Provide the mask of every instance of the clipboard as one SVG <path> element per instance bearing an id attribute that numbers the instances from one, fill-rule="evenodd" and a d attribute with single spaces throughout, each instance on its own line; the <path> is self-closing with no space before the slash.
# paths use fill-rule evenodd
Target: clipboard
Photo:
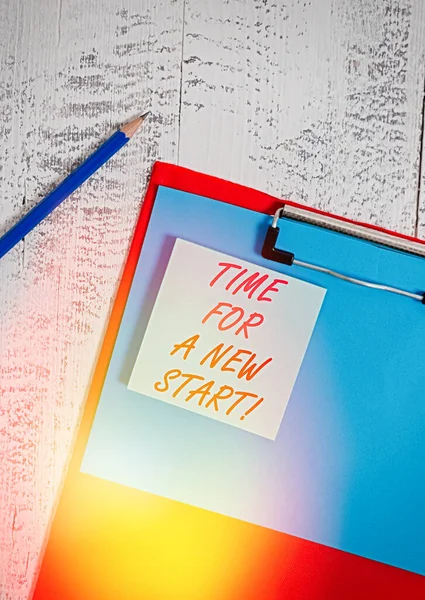
<path id="1" fill-rule="evenodd" d="M 425 515 L 424 404 L 421 395 L 425 381 L 420 344 L 424 333 L 425 244 L 419 240 L 328 214 L 173 165 L 155 164 L 96 368 L 75 447 L 46 544 L 33 596 L 34 600 L 134 599 L 282 599 L 420 598 L 425 594 Z M 220 423 L 214 428 L 235 448 L 249 449 L 251 472 L 241 451 L 238 459 L 212 464 L 212 472 L 223 477 L 219 508 L 213 508 L 218 494 L 202 495 L 206 483 L 193 464 L 200 495 L 193 501 L 175 485 L 169 489 L 170 462 L 179 470 L 171 428 L 155 432 L 154 421 L 144 421 L 143 442 L 124 463 L 117 447 L 133 438 L 125 428 L 138 420 L 102 410 L 102 396 L 112 381 L 124 390 L 169 259 L 175 236 L 327 288 L 326 305 L 322 308 L 276 441 L 270 441 Z M 206 432 L 212 421 L 196 415 L 196 447 L 192 445 L 193 454 L 209 441 Z M 185 423 L 189 413 L 151 399 L 152 410 L 171 411 L 173 423 Z M 113 431 L 124 418 L 124 432 L 119 443 L 113 438 L 102 439 L 102 431 Z M 145 279 L 145 308 L 132 300 Z M 249 495 L 256 493 L 268 510 L 253 510 Z M 229 504 L 231 484 L 238 486 L 237 508 Z M 154 477 L 144 468 L 139 472 L 132 464 L 153 465 Z M 262 460 L 275 472 L 272 478 L 261 470 Z M 391 390 L 382 387 L 384 373 L 388 371 Z M 180 437 L 191 439 L 191 431 L 182 429 Z M 387 289 L 366 288 L 362 283 L 377 285 Z M 376 380 L 380 382 L 382 395 L 377 394 Z M 125 357 L 115 362 L 125 346 Z M 348 282 L 334 274 L 357 280 Z M 122 338 L 128 325 L 132 332 Z M 124 394 L 119 401 L 126 407 Z"/>

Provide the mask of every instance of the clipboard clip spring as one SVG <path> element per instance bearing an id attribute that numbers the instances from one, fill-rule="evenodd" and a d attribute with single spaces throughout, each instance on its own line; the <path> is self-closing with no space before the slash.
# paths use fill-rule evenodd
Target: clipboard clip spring
<path id="1" fill-rule="evenodd" d="M 272 224 L 268 228 L 262 250 L 262 257 L 283 264 L 290 266 L 294 264 L 295 257 L 293 253 L 276 248 L 276 245 L 280 230 L 277 224 L 279 218 L 283 217 L 285 206 L 284 204 L 282 207 L 277 210 L 274 216 Z"/>
<path id="2" fill-rule="evenodd" d="M 366 281 L 351 277 L 327 268 L 295 259 L 294 254 L 288 251 L 276 248 L 276 245 L 280 230 L 277 225 L 279 218 L 284 217 L 285 204 L 275 212 L 272 223 L 268 228 L 261 252 L 262 257 L 266 259 L 290 266 L 295 265 L 321 272 L 355 284 L 370 288 L 394 293 L 417 300 L 425 305 L 425 293 L 421 294 L 414 293 L 385 285 Z"/>

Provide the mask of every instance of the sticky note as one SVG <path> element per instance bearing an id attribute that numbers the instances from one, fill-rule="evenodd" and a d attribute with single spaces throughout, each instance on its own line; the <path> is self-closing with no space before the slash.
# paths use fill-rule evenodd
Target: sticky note
<path id="1" fill-rule="evenodd" d="M 307 282 L 177 238 L 128 384 L 130 390 L 222 422 L 273 440 L 277 434 L 326 293 L 325 289 Z"/>

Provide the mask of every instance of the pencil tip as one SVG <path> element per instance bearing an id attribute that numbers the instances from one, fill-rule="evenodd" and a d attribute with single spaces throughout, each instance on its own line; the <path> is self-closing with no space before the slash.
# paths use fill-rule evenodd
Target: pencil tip
<path id="1" fill-rule="evenodd" d="M 141 115 L 131 122 L 121 127 L 120 130 L 129 138 L 131 138 L 134 134 L 137 131 L 144 121 L 146 117 L 150 112 L 151 111 L 148 111 Z"/>

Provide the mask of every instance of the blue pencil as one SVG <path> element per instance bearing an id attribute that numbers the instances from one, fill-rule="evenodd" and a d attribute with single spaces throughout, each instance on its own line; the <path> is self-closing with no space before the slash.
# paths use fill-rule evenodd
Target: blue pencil
<path id="1" fill-rule="evenodd" d="M 64 200 L 78 188 L 119 150 L 128 142 L 143 122 L 148 112 L 131 122 L 121 127 L 78 167 L 69 175 L 51 192 L 33 208 L 7 232 L 0 239 L 0 259 L 45 218 Z"/>

